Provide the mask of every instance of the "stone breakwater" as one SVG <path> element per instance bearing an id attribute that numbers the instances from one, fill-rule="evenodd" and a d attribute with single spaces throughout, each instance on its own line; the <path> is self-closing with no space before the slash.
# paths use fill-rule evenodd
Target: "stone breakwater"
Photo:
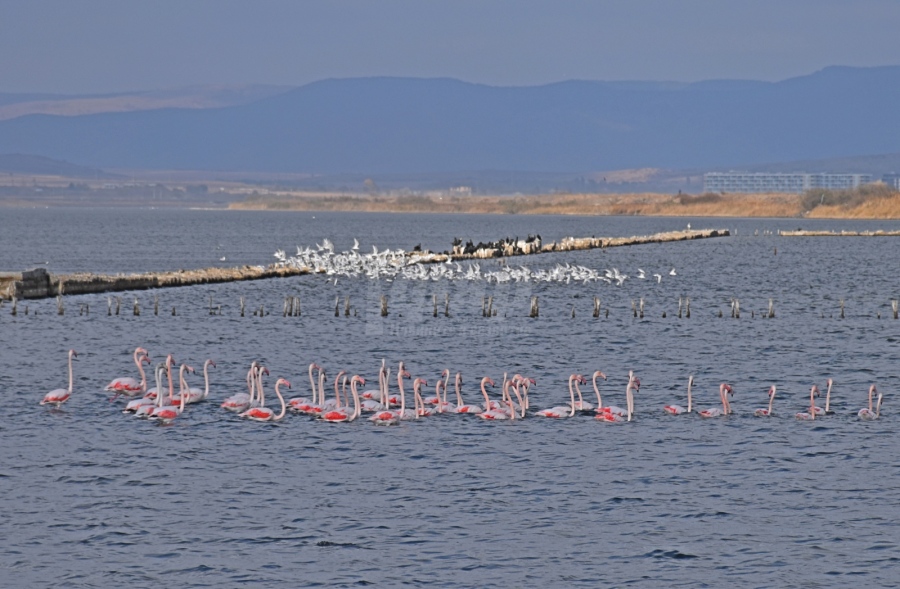
<path id="1" fill-rule="evenodd" d="M 25 272 L 0 274 L 0 298 L 37 299 L 70 294 L 84 294 L 138 290 L 272 278 L 306 274 L 310 271 L 305 269 L 276 267 L 245 266 L 237 268 L 215 268 L 134 274 L 107 275 L 88 273 L 58 275 L 52 274 L 41 268 Z"/>
<path id="2" fill-rule="evenodd" d="M 237 268 L 209 268 L 205 269 L 109 275 L 86 273 L 54 275 L 41 268 L 19 273 L 0 273 L 0 299 L 37 299 L 72 294 L 91 294 L 251 280 L 302 275 L 313 272 L 310 268 L 271 265 L 267 266 L 245 266 Z M 729 236 L 729 230 L 690 230 L 659 233 L 645 236 L 613 237 L 564 238 L 560 241 L 523 249 L 512 247 L 497 248 L 485 247 L 468 254 L 433 253 L 427 250 L 406 253 L 409 263 L 419 264 L 444 262 L 451 258 L 455 260 L 483 259 L 556 252 L 561 252 L 689 240 Z"/>

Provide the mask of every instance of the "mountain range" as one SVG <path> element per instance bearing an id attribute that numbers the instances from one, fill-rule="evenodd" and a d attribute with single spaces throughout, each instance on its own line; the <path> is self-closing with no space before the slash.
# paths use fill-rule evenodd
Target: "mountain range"
<path id="1" fill-rule="evenodd" d="M 256 87 L 243 93 L 232 88 L 220 100 L 162 97 L 148 97 L 115 110 L 112 97 L 72 98 L 67 109 L 47 105 L 66 97 L 0 95 L 0 144 L 0 153 L 34 154 L 97 168 L 178 169 L 336 174 L 444 174 L 468 170 L 562 173 L 641 168 L 703 170 L 900 152 L 900 65 L 869 68 L 829 67 L 815 73 L 778 82 L 719 80 L 693 83 L 569 81 L 533 87 L 495 87 L 447 79 L 365 78 L 324 80 L 296 88 Z"/>

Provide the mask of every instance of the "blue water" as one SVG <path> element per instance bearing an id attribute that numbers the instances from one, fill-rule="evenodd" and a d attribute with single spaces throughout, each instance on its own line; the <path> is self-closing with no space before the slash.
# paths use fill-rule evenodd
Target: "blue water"
<path id="1" fill-rule="evenodd" d="M 9 586 L 356 586 L 361 584 L 457 587 L 581 586 L 886 587 L 898 584 L 898 428 L 893 396 L 900 383 L 900 322 L 891 318 L 890 299 L 898 298 L 896 238 L 786 238 L 766 233 L 786 228 L 899 229 L 898 222 L 274 213 L 156 210 L 0 210 L 0 269 L 18 270 L 43 261 L 50 270 L 114 272 L 269 263 L 272 252 L 331 238 L 340 249 L 353 244 L 446 249 L 453 237 L 484 239 L 540 232 L 544 238 L 643 234 L 691 226 L 736 229 L 732 238 L 560 254 L 510 261 L 535 266 L 568 262 L 620 270 L 632 276 L 621 288 L 602 284 L 512 284 L 382 281 L 311 276 L 122 294 L 122 315 L 107 316 L 107 295 L 66 296 L 64 317 L 57 316 L 55 300 L 20 302 L 18 317 L 0 307 L 0 392 L 6 410 L 0 420 L 0 531 L 0 568 Z M 642 380 L 633 423 L 605 425 L 587 417 L 492 423 L 462 416 L 439 416 L 380 430 L 363 420 L 347 425 L 326 424 L 291 415 L 276 424 L 244 423 L 214 402 L 240 390 L 251 359 L 294 383 L 293 395 L 308 393 L 307 364 L 316 360 L 333 375 L 342 368 L 374 380 L 382 357 L 433 383 L 443 368 L 463 371 L 466 400 L 477 403 L 479 377 L 521 372 L 538 380 L 531 399 L 536 409 L 566 403 L 568 374 L 605 371 L 604 402 L 623 406 L 627 371 L 634 370 Z M 207 356 L 216 360 L 210 397 L 166 428 L 123 415 L 101 390 L 111 378 L 135 372 L 129 354 L 141 344 L 159 361 L 168 353 L 199 368 Z M 712 421 L 663 415 L 662 404 L 684 401 L 687 374 L 695 374 L 695 402 L 702 408 L 716 405 L 719 382 L 733 384 L 735 416 Z M 833 416 L 805 424 L 792 418 L 808 404 L 809 385 L 834 377 Z M 46 391 L 65 385 L 67 349 L 78 350 L 73 398 L 58 411 L 36 405 Z M 862 423 L 855 418 L 873 381 L 886 396 L 880 421 Z M 753 418 L 771 383 L 778 385 L 775 419 Z M 432 317 L 431 295 L 451 295 L 451 317 Z M 287 295 L 301 297 L 303 316 L 284 319 L 281 304 Z M 334 298 L 350 295 L 353 315 L 334 317 Z M 692 318 L 676 318 L 678 297 L 691 297 Z M 493 296 L 497 317 L 481 317 L 482 296 Z M 530 296 L 541 298 L 541 317 L 527 318 Z M 638 268 L 663 274 L 662 282 L 635 279 Z M 389 296 L 390 316 L 377 315 L 381 294 Z M 602 298 L 602 317 L 591 318 L 592 296 Z M 632 318 L 632 304 L 644 298 L 645 318 Z M 730 299 L 741 300 L 741 319 L 730 318 Z M 760 318 L 772 297 L 776 318 Z M 237 301 L 244 296 L 248 313 L 240 318 Z M 208 314 L 210 294 L 222 315 Z M 153 296 L 159 295 L 160 315 L 152 314 Z M 143 314 L 130 314 L 135 295 Z M 270 315 L 251 315 L 262 305 Z"/>

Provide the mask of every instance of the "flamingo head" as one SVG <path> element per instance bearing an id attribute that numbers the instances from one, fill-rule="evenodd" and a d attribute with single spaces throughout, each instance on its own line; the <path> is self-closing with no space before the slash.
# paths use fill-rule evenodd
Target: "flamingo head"
<path id="1" fill-rule="evenodd" d="M 174 356 L 173 354 L 168 354 L 166 358 L 166 364 L 167 366 L 171 366 L 175 361 Z"/>
<path id="2" fill-rule="evenodd" d="M 495 387 L 496 386 L 494 380 L 489 377 L 484 377 L 483 381 L 483 384 L 493 387 Z"/>
<path id="3" fill-rule="evenodd" d="M 195 371 L 193 367 L 187 365 L 183 365 L 185 366 L 185 370 L 190 373 L 194 373 Z"/>
<path id="4" fill-rule="evenodd" d="M 582 375 L 578 375 L 578 380 L 579 384 L 587 384 L 587 379 Z"/>
<path id="5" fill-rule="evenodd" d="M 877 389 L 875 384 L 873 383 L 870 387 L 870 391 L 869 389 L 870 394 L 877 392 Z"/>
<path id="6" fill-rule="evenodd" d="M 211 365 L 214 368 L 216 368 L 216 364 L 212 359 L 208 359 L 206 362 L 206 365 L 209 366 Z"/>
<path id="7" fill-rule="evenodd" d="M 775 395 L 776 391 L 776 385 L 771 385 L 768 392 L 768 396 L 772 397 Z"/>
<path id="8" fill-rule="evenodd" d="M 290 382 L 283 378 L 279 378 L 277 382 L 276 381 L 276 385 L 283 385 L 290 389 L 292 387 Z"/>
<path id="9" fill-rule="evenodd" d="M 366 384 L 366 379 L 363 377 L 358 375 L 354 375 L 354 376 L 351 380 L 351 382 L 355 382 L 359 384 L 364 385 Z"/>
<path id="10" fill-rule="evenodd" d="M 735 395 L 734 394 L 733 387 L 730 385 L 726 383 L 722 383 L 721 388 L 722 392 L 731 396 Z"/>
<path id="11" fill-rule="evenodd" d="M 144 355 L 139 358 L 139 362 L 142 363 L 151 364 L 151 360 L 148 355 Z"/>
<path id="12" fill-rule="evenodd" d="M 411 378 L 411 374 L 407 371 L 404 369 L 401 373 L 402 378 L 410 379 Z"/>
<path id="13" fill-rule="evenodd" d="M 832 378 L 828 378 L 826 381 L 827 386 L 830 388 L 831 388 L 833 384 L 833 380 Z"/>
<path id="14" fill-rule="evenodd" d="M 637 377 L 633 377 L 632 380 L 632 385 L 635 391 L 639 392 L 641 384 L 641 380 Z"/>
<path id="15" fill-rule="evenodd" d="M 444 369 L 441 374 L 442 378 L 448 378 L 450 374 L 450 373 L 449 369 Z"/>
<path id="16" fill-rule="evenodd" d="M 813 384 L 811 388 L 811 394 L 814 396 L 812 397 L 816 397 L 820 396 L 820 392 L 817 385 Z"/>
<path id="17" fill-rule="evenodd" d="M 592 377 L 594 380 L 598 378 L 602 378 L 603 380 L 607 380 L 607 377 L 602 371 L 598 370 L 593 373 Z"/>
<path id="18" fill-rule="evenodd" d="M 270 372 L 268 368 L 266 367 L 261 367 L 260 371 L 261 373 L 265 373 L 268 377 L 270 374 Z"/>
<path id="19" fill-rule="evenodd" d="M 78 355 L 76 351 L 74 349 L 70 349 L 68 353 L 69 353 L 70 357 L 77 359 Z"/>

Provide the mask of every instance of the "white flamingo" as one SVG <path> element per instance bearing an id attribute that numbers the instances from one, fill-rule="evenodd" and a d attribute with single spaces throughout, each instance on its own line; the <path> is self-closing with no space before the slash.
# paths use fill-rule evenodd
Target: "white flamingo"
<path id="1" fill-rule="evenodd" d="M 39 403 L 41 405 L 53 405 L 58 408 L 69 399 L 73 391 L 73 366 L 72 364 L 73 358 L 77 358 L 77 352 L 71 348 L 68 352 L 68 389 L 56 389 L 47 393 Z"/>

